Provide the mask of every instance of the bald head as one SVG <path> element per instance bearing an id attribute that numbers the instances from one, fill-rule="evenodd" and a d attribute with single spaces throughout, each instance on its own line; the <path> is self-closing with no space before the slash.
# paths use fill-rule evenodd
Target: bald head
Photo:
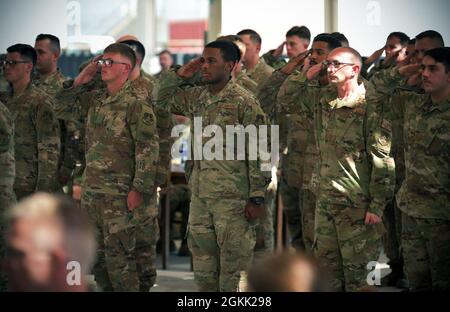
<path id="1" fill-rule="evenodd" d="M 331 59 L 335 56 L 338 55 L 346 60 L 345 62 L 350 63 L 352 63 L 359 66 L 360 69 L 362 65 L 362 58 L 359 52 L 352 48 L 348 47 L 340 47 L 335 49 L 330 53 L 328 58 Z"/>
<path id="2" fill-rule="evenodd" d="M 116 43 L 120 43 L 124 41 L 132 40 L 135 41 L 139 41 L 139 40 L 136 36 L 129 34 L 125 35 L 124 35 L 120 37 L 116 40 Z"/>
<path id="3" fill-rule="evenodd" d="M 217 41 L 228 41 L 233 43 L 237 45 L 237 46 L 241 52 L 241 61 L 244 57 L 246 52 L 246 46 L 241 38 L 237 35 L 227 35 L 225 36 L 221 36 L 217 38 Z"/>

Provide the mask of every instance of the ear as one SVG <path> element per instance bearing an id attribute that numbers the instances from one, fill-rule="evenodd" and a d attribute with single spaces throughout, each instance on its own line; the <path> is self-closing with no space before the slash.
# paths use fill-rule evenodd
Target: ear
<path id="1" fill-rule="evenodd" d="M 360 65 L 354 65 L 353 64 L 352 69 L 355 74 L 359 74 L 361 70 L 361 69 Z"/>
<path id="2" fill-rule="evenodd" d="M 33 69 L 34 65 L 31 63 L 27 63 L 26 66 L 27 73 L 31 73 Z"/>
<path id="3" fill-rule="evenodd" d="M 237 63 L 238 62 L 234 62 L 228 61 L 230 62 L 226 62 L 225 67 L 225 69 L 231 72 L 232 72 Z"/>
<path id="4" fill-rule="evenodd" d="M 261 44 L 257 44 L 256 46 L 256 50 L 258 53 L 258 55 L 261 50 Z"/>

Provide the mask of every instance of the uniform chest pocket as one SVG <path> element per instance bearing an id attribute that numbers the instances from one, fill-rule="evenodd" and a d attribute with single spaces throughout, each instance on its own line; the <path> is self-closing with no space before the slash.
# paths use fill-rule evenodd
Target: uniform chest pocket
<path id="1" fill-rule="evenodd" d="M 449 141 L 448 137 L 447 137 L 438 130 L 437 130 L 430 133 L 431 134 L 427 139 L 425 142 L 425 154 L 428 155 L 447 155 L 450 153 L 449 148 Z"/>
<path id="2" fill-rule="evenodd" d="M 238 113 L 236 107 L 232 106 L 227 106 L 226 105 L 218 107 L 214 121 L 215 124 L 224 128 L 228 125 L 233 126 L 239 123 L 238 118 Z"/>

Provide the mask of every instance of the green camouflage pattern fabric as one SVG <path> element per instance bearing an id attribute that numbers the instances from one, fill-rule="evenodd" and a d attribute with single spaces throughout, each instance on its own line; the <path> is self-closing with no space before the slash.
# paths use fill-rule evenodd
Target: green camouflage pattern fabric
<path id="1" fill-rule="evenodd" d="M 81 204 L 81 208 L 87 216 L 95 232 L 97 245 L 97 255 L 93 270 L 97 286 L 103 291 L 131 291 L 135 292 L 139 291 L 139 280 L 137 272 L 137 262 L 135 258 L 136 238 L 136 229 L 133 218 L 134 213 L 127 212 L 127 196 L 124 196 L 94 192 L 84 190 L 82 194 Z"/>
<path id="2" fill-rule="evenodd" d="M 257 101 L 249 92 L 231 81 L 226 86 L 220 93 L 215 95 L 210 93 L 207 86 L 194 87 L 183 89 L 179 87 L 185 84 L 183 79 L 179 78 L 173 70 L 161 79 L 157 100 L 159 105 L 163 107 L 170 107 L 172 113 L 192 117 L 202 117 L 204 127 L 213 124 L 220 126 L 225 136 L 225 126 L 239 124 L 244 126 L 251 125 L 266 125 L 266 118 Z M 202 198 L 221 198 L 225 197 L 246 199 L 250 197 L 264 197 L 266 187 L 269 180 L 267 172 L 261 172 L 261 160 L 237 161 L 211 160 L 194 160 L 194 168 L 189 182 L 192 192 Z M 203 137 L 203 144 L 209 140 Z M 192 132 L 194 127 L 190 127 Z"/>
<path id="3" fill-rule="evenodd" d="M 144 77 L 141 70 L 141 76 L 138 78 L 130 82 L 136 96 L 140 99 L 145 101 L 150 105 L 151 105 L 156 116 L 156 122 L 159 139 L 159 153 L 158 166 L 156 176 L 157 185 L 159 186 L 166 185 L 170 175 L 171 147 L 173 143 L 173 139 L 171 137 L 171 131 L 174 124 L 172 116 L 169 110 L 154 105 L 153 95 L 158 87 L 158 82 L 153 77 L 146 74 Z"/>
<path id="4" fill-rule="evenodd" d="M 87 190 L 100 193 L 119 195 L 126 195 L 131 189 L 144 194 L 153 194 L 155 185 L 155 175 L 159 151 L 158 136 L 156 128 L 156 118 L 151 107 L 146 102 L 136 98 L 133 94 L 129 81 L 115 96 L 109 96 L 106 92 L 93 97 L 94 101 L 89 108 L 86 120 L 85 150 L 86 166 L 83 176 L 83 187 Z"/>
<path id="5" fill-rule="evenodd" d="M 202 198 L 193 194 L 191 201 L 188 229 L 188 245 L 193 257 L 194 278 L 201 292 L 237 292 L 242 271 L 247 271 L 251 263 L 255 241 L 255 221 L 250 222 L 245 219 L 243 210 L 247 200 L 230 198 Z"/>
<path id="6" fill-rule="evenodd" d="M 66 162 L 65 159 L 73 159 L 76 152 L 73 145 L 71 144 L 70 137 L 68 136 L 66 123 L 62 120 L 58 118 L 61 132 L 61 148 L 60 159 L 59 178 L 62 182 L 66 180 L 70 177 L 71 172 L 71 168 L 64 166 Z M 57 96 L 63 88 L 63 84 L 66 79 L 59 71 L 55 72 L 47 77 L 41 77 L 36 71 L 36 77 L 32 78 L 32 81 L 34 85 L 43 91 L 48 95 L 51 96 L 54 103 L 58 100 Z"/>
<path id="7" fill-rule="evenodd" d="M 274 57 L 272 53 L 273 53 L 274 50 L 270 50 L 261 57 L 260 59 L 269 66 L 277 70 L 285 66 L 288 63 L 283 59 L 279 59 Z"/>
<path id="8" fill-rule="evenodd" d="M 14 184 L 15 172 L 14 147 L 14 126 L 13 119 L 9 111 L 4 104 L 0 101 L 0 173 L 1 171 L 0 180 L 0 261 L 4 260 L 6 253 L 5 243 L 6 221 L 4 216 L 7 209 L 15 203 L 15 196 L 13 188 Z M 0 272 L 0 291 L 7 291 L 7 280 L 3 272 Z"/>
<path id="9" fill-rule="evenodd" d="M 30 84 L 22 93 L 16 96 L 11 93 L 3 96 L 6 105 L 13 116 L 15 127 L 15 137 L 14 135 L 15 149 L 16 177 L 14 187 L 15 192 L 18 199 L 38 191 L 52 192 L 57 191 L 59 187 L 58 178 L 58 169 L 60 150 L 60 134 L 58 121 L 53 110 L 53 103 L 51 98 L 34 86 Z"/>
<path id="10" fill-rule="evenodd" d="M 245 72 L 241 71 L 237 74 L 235 81 L 237 84 L 251 92 L 252 94 L 256 94 L 258 86 L 256 82 L 249 77 Z"/>
<path id="11" fill-rule="evenodd" d="M 274 70 L 273 68 L 261 60 L 259 60 L 259 61 L 255 66 L 255 67 L 250 70 L 246 70 L 245 72 L 249 78 L 256 82 L 258 86 L 259 85 L 260 85 L 266 81 L 271 75 Z"/>
<path id="12" fill-rule="evenodd" d="M 398 72 L 398 68 L 394 68 L 383 75 L 375 75 L 371 80 L 376 91 L 375 100 L 383 99 L 392 94 L 392 119 L 400 128 L 393 144 L 403 152 L 401 155 L 404 160 L 404 173 L 396 197 L 396 202 L 402 213 L 401 245 L 405 264 L 405 273 L 409 281 L 411 290 L 450 290 L 450 274 L 448 268 L 448 247 L 450 228 L 450 210 L 448 205 L 450 182 L 448 174 L 450 167 L 450 129 L 448 121 L 450 117 L 450 97 L 439 103 L 433 103 L 430 95 L 407 90 L 403 87 L 404 79 Z"/>
<path id="13" fill-rule="evenodd" d="M 305 250 L 305 245 L 303 240 L 304 232 L 301 225 L 303 217 L 301 212 L 302 207 L 299 195 L 301 191 L 300 189 L 299 176 L 297 170 L 299 164 L 295 162 L 295 157 L 292 157 L 291 148 L 288 147 L 289 141 L 288 132 L 299 122 L 299 118 L 287 113 L 277 114 L 278 100 L 277 95 L 284 82 L 291 79 L 297 75 L 297 72 L 287 75 L 276 69 L 264 82 L 259 85 L 258 92 L 258 97 L 265 113 L 269 115 L 273 123 L 279 126 L 280 140 L 280 160 L 279 167 L 281 170 L 281 176 L 279 184 L 280 192 L 279 192 L 283 202 L 283 209 L 286 213 L 288 226 L 291 239 L 291 245 L 297 250 Z"/>
<path id="14" fill-rule="evenodd" d="M 38 74 L 35 79 L 31 80 L 34 85 L 42 90 L 47 94 L 53 97 L 54 97 L 60 92 L 63 87 L 63 84 L 67 79 L 58 71 L 55 72 L 47 77 L 40 77 Z"/>
<path id="15" fill-rule="evenodd" d="M 450 291 L 450 269 L 448 265 L 450 258 L 450 220 L 427 218 L 416 218 L 402 212 L 402 246 L 405 264 L 404 265 L 405 272 L 411 291 Z M 442 206 L 441 209 L 449 208 L 447 203 L 447 206 Z"/>
<path id="16" fill-rule="evenodd" d="M 189 185 L 192 193 L 188 229 L 188 244 L 193 257 L 195 279 L 200 291 L 237 291 L 241 272 L 247 270 L 250 264 L 255 244 L 255 221 L 246 221 L 244 214 L 244 208 L 249 197 L 264 197 L 269 180 L 268 172 L 261 172 L 261 160 L 207 160 L 194 160 L 192 172 L 189 176 Z M 211 94 L 207 85 L 182 89 L 185 82 L 172 71 L 161 78 L 158 98 L 158 105 L 171 108 L 172 112 L 190 117 L 203 117 L 203 127 L 214 124 L 222 128 L 224 135 L 226 125 L 266 125 L 266 119 L 255 97 L 248 91 L 239 86 L 232 80 L 217 94 Z M 248 139 L 246 141 L 246 155 L 248 155 Z M 207 139 L 202 137 L 202 147 Z"/>
<path id="17" fill-rule="evenodd" d="M 0 170 L 1 174 L 0 181 L 0 213 L 2 217 L 4 211 L 15 202 L 15 197 L 13 188 L 15 177 L 15 168 L 14 145 L 14 125 L 13 118 L 10 112 L 2 102 L 0 102 Z"/>
<path id="18" fill-rule="evenodd" d="M 298 139 L 304 155 L 309 151 L 318 151 L 318 166 L 304 165 L 314 168 L 313 172 L 300 175 L 310 184 L 309 190 L 313 190 L 317 196 L 315 223 L 315 253 L 331 277 L 333 289 L 352 291 L 366 285 L 366 260 L 375 261 L 379 258 L 368 250 L 361 256 L 361 251 L 350 252 L 346 248 L 363 245 L 378 251 L 381 235 L 380 226 L 364 226 L 364 217 L 367 210 L 381 217 L 386 204 L 392 198 L 394 189 L 394 167 L 390 152 L 391 131 L 383 128 L 383 116 L 376 107 L 372 108 L 366 105 L 364 83 L 360 84 L 359 93 L 350 100 L 338 100 L 336 88 L 332 86 L 321 87 L 299 81 L 289 94 L 280 92 L 282 96 L 293 99 L 289 103 L 286 99 L 287 107 L 279 109 L 301 116 L 307 120 L 302 124 L 310 129 L 303 129 L 303 134 L 299 133 Z M 314 147 L 312 136 L 316 142 Z M 315 172 L 319 178 L 314 178 Z"/>
<path id="19" fill-rule="evenodd" d="M 285 116 L 289 116 L 289 126 L 286 132 L 287 137 L 286 142 L 288 151 L 287 158 L 288 161 L 286 173 L 284 175 L 289 184 L 295 186 L 300 191 L 299 205 L 301 216 L 302 238 L 304 247 L 307 252 L 311 251 L 314 238 L 314 223 L 318 176 L 317 170 L 319 155 L 315 139 L 314 122 L 314 111 L 307 107 L 302 107 L 302 110 L 294 109 L 298 104 L 295 102 L 298 101 L 297 93 L 299 88 L 304 88 L 307 80 L 305 75 L 299 72 L 295 72 L 286 78 L 281 86 L 276 99 L 275 117 L 277 122 L 281 123 L 285 120 Z M 283 81 L 283 76 L 280 75 L 280 81 Z"/>
<path id="20" fill-rule="evenodd" d="M 428 218 L 446 220 L 450 220 L 450 210 L 441 207 L 448 207 L 449 190 L 450 180 L 448 174 L 450 167 L 449 157 L 450 151 L 450 128 L 448 121 L 450 114 L 450 99 L 448 98 L 440 103 L 432 103 L 430 95 L 409 91 L 400 91 L 397 87 L 404 80 L 398 73 L 398 68 L 393 68 L 389 75 L 380 76 L 378 80 L 372 79 L 373 86 L 377 93 L 375 98 L 382 98 L 394 89 L 401 95 L 396 98 L 395 105 L 392 105 L 393 121 L 403 121 L 402 134 L 405 166 L 405 177 L 397 194 L 397 202 L 400 209 L 410 216 L 418 218 Z"/>

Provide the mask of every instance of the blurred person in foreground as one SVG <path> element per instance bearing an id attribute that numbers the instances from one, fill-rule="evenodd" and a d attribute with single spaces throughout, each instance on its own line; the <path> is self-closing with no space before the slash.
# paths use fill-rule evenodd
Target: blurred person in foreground
<path id="1" fill-rule="evenodd" d="M 8 278 L 10 291 L 44 291 L 57 292 L 88 291 L 88 284 L 85 277 L 91 269 L 95 255 L 95 242 L 93 233 L 85 217 L 73 201 L 67 197 L 55 196 L 45 193 L 38 193 L 25 198 L 10 210 L 7 215 L 8 228 L 6 238 L 7 257 L 5 263 L 5 267 Z"/>
<path id="2" fill-rule="evenodd" d="M 325 285 L 318 266 L 311 256 L 301 253 L 291 253 L 285 252 L 281 254 L 273 254 L 264 258 L 256 262 L 254 266 L 249 270 L 248 279 L 248 285 L 247 290 L 254 292 L 308 292 L 325 291 Z"/>

